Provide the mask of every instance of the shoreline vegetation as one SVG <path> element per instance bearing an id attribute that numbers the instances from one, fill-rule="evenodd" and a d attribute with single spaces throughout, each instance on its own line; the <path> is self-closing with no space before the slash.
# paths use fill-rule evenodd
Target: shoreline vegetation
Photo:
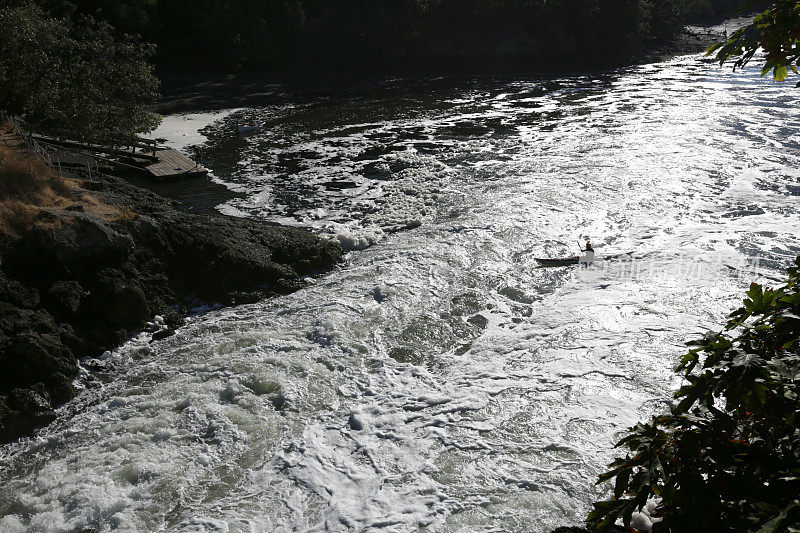
<path id="1" fill-rule="evenodd" d="M 87 15 L 111 24 L 120 35 L 137 35 L 156 46 L 154 62 L 161 67 L 191 67 L 222 72 L 308 70 L 317 75 L 322 71 L 414 71 L 418 66 L 439 74 L 455 63 L 470 67 L 477 63 L 495 62 L 508 65 L 509 60 L 561 69 L 614 66 L 681 32 L 685 24 L 719 23 L 739 8 L 740 0 L 528 0 L 388 0 L 377 2 L 373 0 L 245 0 L 237 2 L 166 0 L 104 2 L 97 0 L 36 0 L 54 16 L 76 21 Z"/>

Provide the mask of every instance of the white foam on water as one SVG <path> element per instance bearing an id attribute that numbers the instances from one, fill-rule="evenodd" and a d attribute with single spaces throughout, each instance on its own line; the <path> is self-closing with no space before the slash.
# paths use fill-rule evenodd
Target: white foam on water
<path id="1" fill-rule="evenodd" d="M 611 73 L 544 80 L 431 82 L 421 90 L 248 110 L 209 126 L 206 153 L 220 179 L 248 195 L 223 207 L 229 213 L 308 226 L 354 250 L 346 264 L 292 295 L 194 316 L 173 337 L 152 344 L 145 334 L 114 351 L 99 370 L 81 377 L 82 392 L 39 437 L 0 447 L 0 529 L 34 531 L 105 530 L 258 531 L 545 531 L 582 522 L 595 499 L 609 490 L 593 483 L 618 451 L 612 448 L 626 427 L 666 408 L 679 382 L 671 370 L 691 337 L 722 323 L 752 280 L 773 284 L 800 249 L 797 197 L 800 192 L 800 106 L 781 88 L 747 72 L 720 71 L 690 57 Z M 589 268 L 538 268 L 534 258 L 572 254 L 579 239 L 591 239 L 599 259 Z M 245 116 L 268 119 L 266 131 L 247 138 L 230 137 L 229 126 Z"/>
<path id="2" fill-rule="evenodd" d="M 201 146 L 207 141 L 207 137 L 201 132 L 208 126 L 240 110 L 238 109 L 228 109 L 210 112 L 185 113 L 165 116 L 157 128 L 144 137 L 152 139 L 164 139 L 166 145 L 177 150 L 183 150 L 192 146 Z"/>

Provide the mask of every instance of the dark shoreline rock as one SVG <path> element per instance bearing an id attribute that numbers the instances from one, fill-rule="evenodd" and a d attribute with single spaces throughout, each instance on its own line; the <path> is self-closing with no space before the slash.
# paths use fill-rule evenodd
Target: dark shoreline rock
<path id="1" fill-rule="evenodd" d="M 43 208 L 25 233 L 16 237 L 0 236 L 0 443 L 28 435 L 54 418 L 54 408 L 75 395 L 71 383 L 78 372 L 77 357 L 96 357 L 122 343 L 132 332 L 143 329 L 146 321 L 159 314 L 164 320 L 154 338 L 165 338 L 184 322 L 181 315 L 189 310 L 189 299 L 230 304 L 256 301 L 264 297 L 292 292 L 304 285 L 303 277 L 328 271 L 343 257 L 341 248 L 306 231 L 218 215 L 196 215 L 176 210 L 170 201 L 116 177 L 102 175 L 84 185 L 97 202 L 114 207 L 119 216 L 98 213 L 91 203 L 80 209 Z"/>

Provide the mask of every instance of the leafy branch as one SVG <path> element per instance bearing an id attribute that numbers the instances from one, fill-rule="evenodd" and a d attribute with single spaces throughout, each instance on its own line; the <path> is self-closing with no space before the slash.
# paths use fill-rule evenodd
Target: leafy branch
<path id="1" fill-rule="evenodd" d="M 655 514 L 664 519 L 654 525 L 653 531 L 746 531 L 771 532 L 800 531 L 800 314 L 800 260 L 798 256 L 785 285 L 777 289 L 769 289 L 753 283 L 747 292 L 743 306 L 732 313 L 723 331 L 710 333 L 689 343 L 690 349 L 676 369 L 688 382 L 675 394 L 680 403 L 667 415 L 656 417 L 649 423 L 637 424 L 616 446 L 629 449 L 629 454 L 612 462 L 609 471 L 600 476 L 598 483 L 615 480 L 613 498 L 596 503 L 587 521 L 600 531 L 608 531 L 619 518 L 629 526 L 631 514 L 655 497 L 661 498 Z"/>
<path id="2" fill-rule="evenodd" d="M 765 55 L 761 75 L 764 76 L 771 72 L 775 81 L 784 81 L 788 76 L 790 70 L 797 75 L 800 64 L 800 0 L 779 0 L 774 2 L 766 0 L 748 0 L 742 7 L 742 12 L 769 5 L 770 7 L 755 16 L 752 23 L 735 31 L 728 40 L 712 45 L 707 51 L 707 55 L 715 54 L 715 58 L 721 65 L 733 59 L 733 68 L 743 68 L 752 60 L 758 50 L 762 49 Z"/>

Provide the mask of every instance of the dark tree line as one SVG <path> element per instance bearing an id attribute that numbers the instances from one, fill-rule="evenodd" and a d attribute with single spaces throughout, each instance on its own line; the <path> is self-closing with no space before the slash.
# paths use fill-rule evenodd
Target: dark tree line
<path id="1" fill-rule="evenodd" d="M 742 0 L 686 0 L 685 10 L 687 22 L 692 23 L 710 23 L 717 22 L 726 17 L 738 11 L 742 3 Z"/>
<path id="2" fill-rule="evenodd" d="M 156 121 L 145 105 L 155 99 L 158 82 L 153 73 L 153 64 L 230 71 L 243 68 L 300 68 L 312 73 L 318 68 L 364 69 L 423 65 L 434 70 L 484 61 L 490 64 L 507 60 L 536 68 L 607 66 L 627 58 L 651 41 L 661 42 L 679 31 L 688 17 L 726 12 L 731 0 L 219 0 L 0 0 L 0 110 L 26 119 L 35 129 L 90 140 L 126 139 L 152 128 Z"/>
<path id="3" fill-rule="evenodd" d="M 228 70 L 246 66 L 276 66 L 309 62 L 345 67 L 370 62 L 399 62 L 417 59 L 446 59 L 456 57 L 493 57 L 546 58 L 554 63 L 580 57 L 588 61 L 615 61 L 642 47 L 650 39 L 662 39 L 676 33 L 687 20 L 706 21 L 728 15 L 738 0 L 239 0 L 235 1 L 207 0 L 37 0 L 46 9 L 60 16 L 90 15 L 110 22 L 120 33 L 135 34 L 157 45 L 158 63 L 190 65 Z"/>

